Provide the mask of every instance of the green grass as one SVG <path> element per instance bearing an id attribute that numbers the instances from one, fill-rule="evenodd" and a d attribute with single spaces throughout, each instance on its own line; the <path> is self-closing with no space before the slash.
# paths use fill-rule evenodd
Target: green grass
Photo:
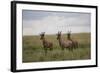
<path id="1" fill-rule="evenodd" d="M 55 61 L 70 60 L 78 60 L 89 59 L 91 58 L 91 54 L 90 50 L 91 52 L 90 45 L 91 40 L 90 42 L 90 40 L 91 36 L 90 38 L 90 33 L 80 33 L 78 34 L 73 34 L 72 33 L 71 38 L 77 40 L 79 43 L 79 48 L 72 50 L 74 51 L 70 51 L 67 49 L 61 50 L 61 46 L 60 48 L 57 38 L 56 40 L 57 36 L 55 35 L 46 35 L 45 38 L 49 41 L 53 42 L 53 51 L 49 51 L 49 49 L 46 56 L 43 49 L 42 41 L 40 40 L 40 36 L 23 36 L 23 54 L 22 52 L 23 56 L 22 58 L 23 62 L 27 63 L 25 62 L 36 62 L 51 61 Z M 67 34 L 66 36 L 65 34 L 61 37 L 66 40 L 67 36 Z"/>

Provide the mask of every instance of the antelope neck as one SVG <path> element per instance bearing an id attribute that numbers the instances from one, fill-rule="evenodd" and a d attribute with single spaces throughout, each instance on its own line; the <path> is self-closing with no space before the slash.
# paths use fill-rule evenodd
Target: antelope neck
<path id="1" fill-rule="evenodd" d="M 46 41 L 44 37 L 42 40 L 43 43 L 46 43 L 44 42 Z"/>
<path id="2" fill-rule="evenodd" d="M 62 40 L 61 36 L 58 40 L 59 40 L 59 44 L 61 45 Z"/>

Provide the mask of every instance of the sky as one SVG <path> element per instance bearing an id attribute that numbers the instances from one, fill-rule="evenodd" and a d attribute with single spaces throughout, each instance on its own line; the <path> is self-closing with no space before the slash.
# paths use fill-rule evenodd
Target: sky
<path id="1" fill-rule="evenodd" d="M 62 33 L 68 33 L 66 32 L 71 31 L 73 33 L 83 33 L 90 32 L 91 28 L 91 22 L 90 24 L 91 20 L 90 22 L 91 15 L 90 13 L 86 13 L 72 12 L 62 12 L 58 11 L 60 12 L 52 11 L 47 11 L 31 10 L 23 10 L 22 14 L 23 30 L 23 35 L 38 35 L 42 32 L 45 32 L 47 34 L 55 34 L 59 31 L 62 31 Z"/>

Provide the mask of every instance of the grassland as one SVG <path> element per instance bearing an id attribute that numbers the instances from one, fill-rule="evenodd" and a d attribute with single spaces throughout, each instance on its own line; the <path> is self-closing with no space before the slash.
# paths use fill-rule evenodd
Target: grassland
<path id="1" fill-rule="evenodd" d="M 58 36 L 54 35 L 46 35 L 45 38 L 49 41 L 53 42 L 53 51 L 49 51 L 49 49 L 46 56 L 43 49 L 42 41 L 40 40 L 40 36 L 23 36 L 23 49 L 22 49 L 23 51 L 22 56 L 23 54 L 22 60 L 24 63 L 31 62 L 36 62 L 51 61 L 55 61 L 70 60 L 79 60 L 90 59 L 91 57 L 91 50 L 90 46 L 91 46 L 90 44 L 91 40 L 90 42 L 91 36 L 90 38 L 90 33 L 81 33 L 77 34 L 73 34 L 71 35 L 72 39 L 74 39 L 78 41 L 79 45 L 79 46 L 78 48 L 73 50 L 74 51 L 70 51 L 66 49 L 63 50 L 65 51 L 62 51 L 60 46 L 59 45 L 58 40 L 55 38 Z M 61 37 L 66 40 L 67 38 L 67 34 L 66 36 L 65 34 Z"/>

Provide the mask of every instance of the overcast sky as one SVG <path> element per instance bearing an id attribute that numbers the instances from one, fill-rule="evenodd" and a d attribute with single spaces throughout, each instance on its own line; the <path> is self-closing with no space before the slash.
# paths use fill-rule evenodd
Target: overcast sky
<path id="1" fill-rule="evenodd" d="M 68 12 L 57 12 L 47 11 L 43 11 L 27 10 L 23 10 L 22 16 L 23 18 L 22 17 L 23 23 L 23 35 L 38 35 L 42 32 L 46 32 L 46 34 L 55 34 L 59 31 L 62 31 L 63 33 L 67 33 L 67 31 L 71 31 L 73 33 L 89 32 L 90 32 L 91 28 L 90 29 L 91 25 L 90 27 L 91 24 L 90 21 L 91 23 L 90 19 L 91 21 L 90 17 L 91 19 L 90 15 L 91 17 L 90 13 L 84 13 Z"/>

